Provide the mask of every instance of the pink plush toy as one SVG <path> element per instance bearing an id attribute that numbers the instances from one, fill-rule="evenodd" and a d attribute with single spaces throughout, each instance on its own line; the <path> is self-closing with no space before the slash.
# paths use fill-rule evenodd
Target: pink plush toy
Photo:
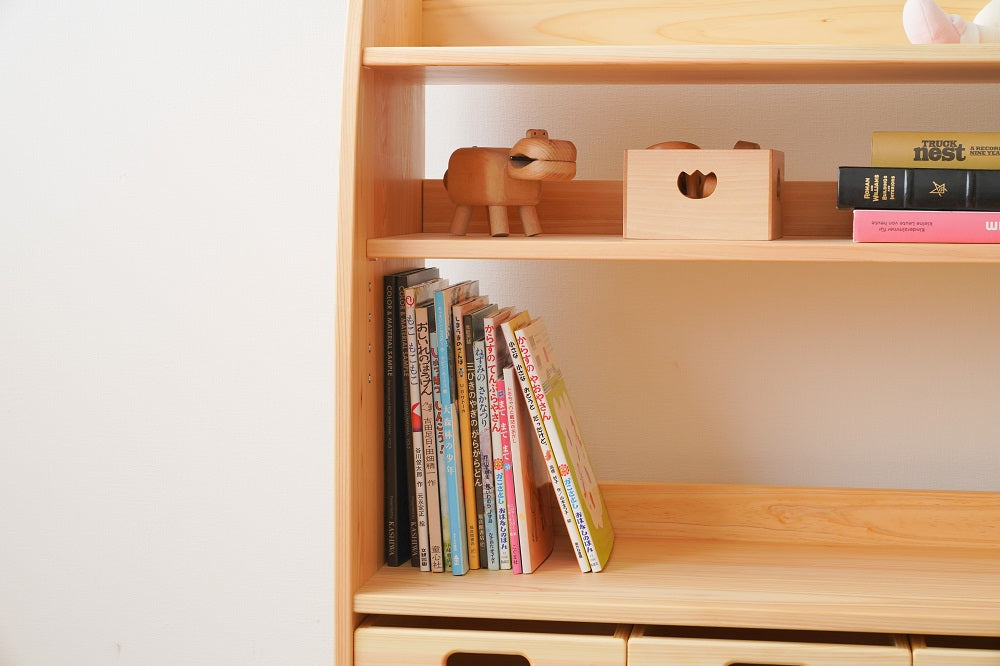
<path id="1" fill-rule="evenodd" d="M 971 23 L 954 14 L 948 15 L 933 0 L 906 0 L 903 9 L 903 28 L 910 42 L 915 44 L 970 43 L 1000 43 L 1000 0 L 991 0 L 976 16 Z"/>

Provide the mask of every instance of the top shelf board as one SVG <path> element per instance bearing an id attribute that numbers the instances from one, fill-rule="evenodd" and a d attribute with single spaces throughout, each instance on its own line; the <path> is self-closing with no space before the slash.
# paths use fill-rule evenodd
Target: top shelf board
<path id="1" fill-rule="evenodd" d="M 428 84 L 631 84 L 820 83 L 1000 83 L 1000 44 L 983 45 L 887 45 L 881 46 L 809 45 L 560 46 L 426 47 L 369 47 L 364 50 L 362 65 L 416 79 Z"/>

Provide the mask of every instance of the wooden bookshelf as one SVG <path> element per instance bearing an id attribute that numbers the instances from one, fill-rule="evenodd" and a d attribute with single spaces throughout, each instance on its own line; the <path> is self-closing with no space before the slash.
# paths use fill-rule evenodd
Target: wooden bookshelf
<path id="1" fill-rule="evenodd" d="M 427 258 L 709 262 L 1000 263 L 1000 246 L 852 244 L 848 213 L 832 208 L 831 183 L 786 183 L 783 238 L 773 242 L 623 240 L 620 181 L 571 182 L 547 191 L 539 211 L 545 234 L 535 238 L 486 236 L 480 221 L 465 238 L 447 234 L 448 206 L 439 182 L 423 174 L 425 85 L 507 83 L 604 85 L 753 83 L 999 83 L 1000 46 L 916 47 L 904 43 L 898 19 L 901 3 L 792 0 L 760 3 L 682 3 L 663 0 L 650 6 L 624 8 L 612 1 L 518 3 L 459 0 L 351 0 L 345 74 L 338 251 L 337 390 L 335 448 L 335 663 L 353 663 L 352 636 L 366 614 L 433 615 L 736 627 L 790 628 L 1000 636 L 1000 493 L 929 492 L 633 485 L 602 479 L 618 537 L 609 567 L 599 574 L 580 574 L 568 552 L 557 552 L 536 573 L 521 577 L 478 570 L 460 578 L 382 565 L 381 279 L 384 274 L 423 264 Z M 972 17 L 982 2 L 950 2 L 948 10 Z"/>

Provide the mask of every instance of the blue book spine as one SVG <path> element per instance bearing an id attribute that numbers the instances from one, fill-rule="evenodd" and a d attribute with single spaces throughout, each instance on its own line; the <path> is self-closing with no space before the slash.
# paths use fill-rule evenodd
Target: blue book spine
<path id="1" fill-rule="evenodd" d="M 442 413 L 442 431 L 444 443 L 444 464 L 443 470 L 448 497 L 449 530 L 451 539 L 451 567 L 453 575 L 462 575 L 468 572 L 468 554 L 463 487 L 461 449 L 456 444 L 456 431 L 457 413 L 455 399 L 452 391 L 454 373 L 448 323 L 450 319 L 450 294 L 446 289 L 434 293 L 435 318 L 437 322 L 443 322 L 438 331 L 438 359 Z"/>
<path id="2" fill-rule="evenodd" d="M 438 339 L 436 329 L 432 329 L 430 337 L 432 379 L 433 389 L 435 449 L 436 470 L 443 470 L 445 466 L 444 445 L 442 430 L 443 413 L 440 390 L 440 371 L 437 359 Z M 439 496 L 440 521 L 442 537 L 442 549 L 444 572 L 451 572 L 451 536 L 449 526 L 448 496 L 446 484 L 443 478 L 443 471 L 438 471 L 439 479 L 437 485 Z M 429 318 L 434 319 L 432 310 Z"/>

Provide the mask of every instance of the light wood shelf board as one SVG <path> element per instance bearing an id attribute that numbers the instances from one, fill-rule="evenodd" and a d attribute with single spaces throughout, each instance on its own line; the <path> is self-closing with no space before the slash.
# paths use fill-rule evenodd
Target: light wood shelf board
<path id="1" fill-rule="evenodd" d="M 541 84 L 784 83 L 972 83 L 1000 82 L 1000 45 L 769 45 L 696 44 L 660 46 L 576 46 L 368 47 L 363 54 L 364 66 L 416 77 L 429 84 L 537 83 Z"/>
<path id="2" fill-rule="evenodd" d="M 633 623 L 915 633 L 945 633 L 994 636 L 1000 632 L 1000 560 L 995 549 L 968 550 L 925 548 L 774 544 L 732 541 L 647 539 L 619 536 L 608 567 L 599 574 L 582 574 L 567 547 L 558 549 L 535 573 L 524 575 L 478 570 L 461 577 L 423 573 L 409 567 L 380 569 L 354 597 L 355 612 L 492 617 Z"/>
<path id="3" fill-rule="evenodd" d="M 369 258 L 403 257 L 408 258 L 473 259 L 680 261 L 717 261 L 903 263 L 1000 263 L 1000 245 L 871 243 L 857 244 L 848 239 L 808 238 L 784 238 L 772 241 L 631 240 L 616 236 L 572 235 L 542 235 L 530 238 L 519 236 L 496 238 L 485 235 L 469 235 L 460 237 L 439 233 L 435 234 L 415 234 L 370 239 L 367 245 Z"/>
<path id="4" fill-rule="evenodd" d="M 461 576 L 422 573 L 409 567 L 382 567 L 353 598 L 356 612 L 445 615 L 639 623 L 916 633 L 924 632 L 987 635 L 1000 633 L 1000 493 L 798 488 L 714 485 L 619 483 L 601 485 L 616 529 L 616 543 L 608 567 L 599 574 L 581 574 L 563 533 L 557 537 L 557 550 L 535 573 L 524 575 L 480 570 Z"/>

